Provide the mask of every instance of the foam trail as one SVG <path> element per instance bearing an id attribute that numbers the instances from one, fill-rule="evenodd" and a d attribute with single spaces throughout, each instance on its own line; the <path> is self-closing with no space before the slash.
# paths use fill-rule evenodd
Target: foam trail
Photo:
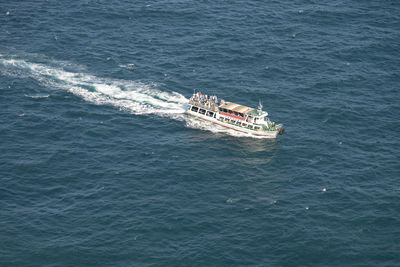
<path id="1" fill-rule="evenodd" d="M 101 78 L 85 73 L 77 73 L 66 71 L 61 68 L 48 65 L 35 63 L 17 59 L 0 59 L 1 64 L 8 68 L 13 68 L 13 72 L 17 71 L 17 75 L 31 77 L 48 87 L 62 89 L 66 90 L 92 103 L 102 105 L 111 105 L 130 112 L 134 114 L 152 114 L 167 115 L 171 117 L 180 118 L 185 110 L 185 106 L 188 100 L 182 95 L 176 92 L 164 92 L 157 89 L 154 85 L 125 80 Z M 9 76 L 12 73 L 8 72 Z"/>

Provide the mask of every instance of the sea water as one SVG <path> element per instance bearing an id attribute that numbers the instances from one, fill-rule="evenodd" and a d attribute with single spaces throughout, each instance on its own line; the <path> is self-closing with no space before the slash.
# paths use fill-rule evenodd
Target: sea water
<path id="1" fill-rule="evenodd" d="M 5 266 L 287 266 L 395 266 L 400 264 L 400 166 L 399 161 L 400 131 L 400 5 L 398 1 L 163 1 L 0 1 L 0 265 Z M 184 112 L 194 89 L 255 108 L 261 100 L 272 121 L 285 124 L 286 133 L 275 140 L 255 139 L 187 117 Z"/>

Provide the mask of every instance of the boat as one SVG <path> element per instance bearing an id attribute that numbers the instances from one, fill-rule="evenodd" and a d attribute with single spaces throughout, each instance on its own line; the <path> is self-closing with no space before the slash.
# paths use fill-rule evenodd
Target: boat
<path id="1" fill-rule="evenodd" d="M 267 112 L 262 110 L 261 101 L 257 109 L 226 101 L 223 99 L 219 100 L 215 95 L 211 96 L 198 92 L 194 92 L 192 96 L 189 100 L 189 107 L 186 111 L 186 113 L 192 116 L 221 126 L 239 132 L 254 136 L 265 138 L 276 138 L 278 134 L 282 135 L 285 131 L 282 124 L 277 124 L 269 120 Z"/>

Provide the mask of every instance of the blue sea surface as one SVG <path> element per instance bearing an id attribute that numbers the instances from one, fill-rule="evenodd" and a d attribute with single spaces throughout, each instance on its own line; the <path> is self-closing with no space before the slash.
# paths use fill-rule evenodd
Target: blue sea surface
<path id="1" fill-rule="evenodd" d="M 400 1 L 339 1 L 179 0 L 130 1 L 124 0 L 47 1 L 41 0 L 10 1 L 0 0 L 0 266 L 400 266 Z M 260 139 L 243 136 L 207 123 L 194 120 L 184 114 L 186 104 L 194 89 L 254 108 L 260 99 L 271 120 L 284 124 L 285 134 L 275 139 Z"/>

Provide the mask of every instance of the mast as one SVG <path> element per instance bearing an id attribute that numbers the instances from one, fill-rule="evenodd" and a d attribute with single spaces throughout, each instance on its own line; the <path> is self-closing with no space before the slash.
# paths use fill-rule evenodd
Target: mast
<path id="1" fill-rule="evenodd" d="M 260 110 L 261 111 L 263 107 L 261 100 L 259 100 L 258 110 Z"/>
<path id="2" fill-rule="evenodd" d="M 259 100 L 258 111 L 259 114 L 263 113 L 262 112 L 263 105 L 262 104 L 261 100 Z"/>

